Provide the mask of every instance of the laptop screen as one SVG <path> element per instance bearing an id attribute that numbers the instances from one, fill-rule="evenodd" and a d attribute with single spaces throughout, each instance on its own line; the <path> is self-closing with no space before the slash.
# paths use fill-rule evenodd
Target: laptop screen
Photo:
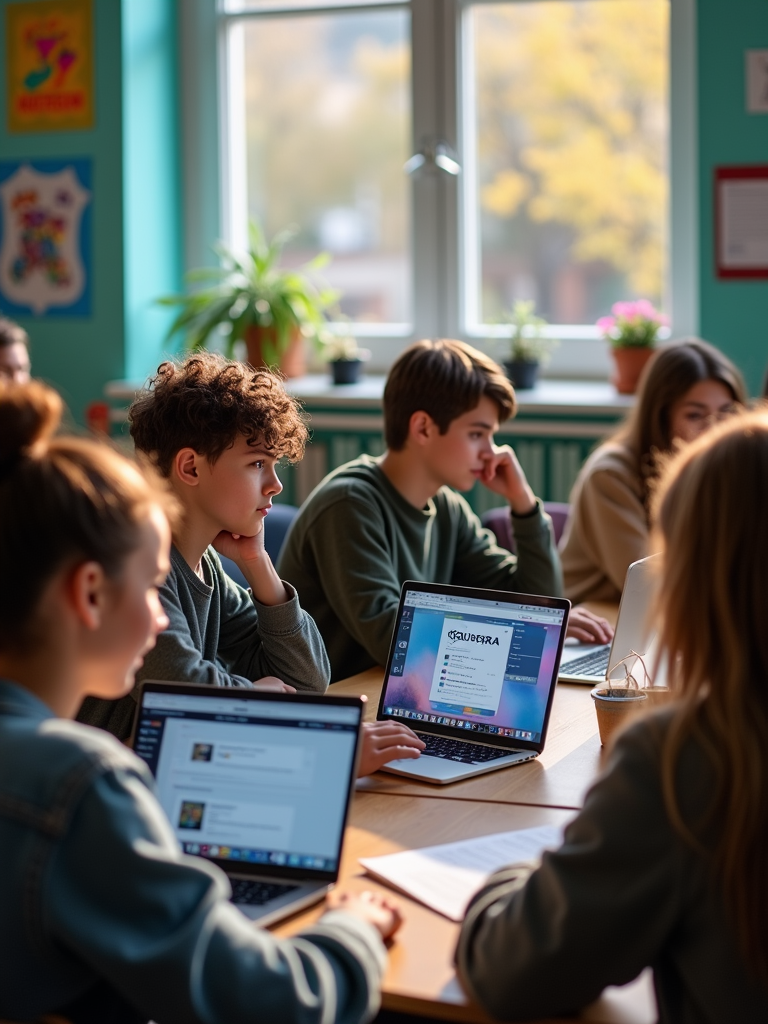
<path id="1" fill-rule="evenodd" d="M 146 684 L 142 692 L 134 735 L 134 750 L 148 765 L 157 781 L 157 795 L 184 852 L 216 860 L 229 870 L 263 867 L 279 869 L 281 875 L 299 871 L 306 877 L 336 876 L 354 770 L 362 704 L 358 701 L 343 702 L 325 698 L 248 693 L 187 686 L 174 691 L 172 684 Z"/>
<path id="2" fill-rule="evenodd" d="M 558 666 L 569 605 L 567 601 L 461 588 L 404 584 L 380 709 L 381 716 L 404 719 L 409 723 L 472 732 L 477 739 L 494 739 L 541 746 Z"/>

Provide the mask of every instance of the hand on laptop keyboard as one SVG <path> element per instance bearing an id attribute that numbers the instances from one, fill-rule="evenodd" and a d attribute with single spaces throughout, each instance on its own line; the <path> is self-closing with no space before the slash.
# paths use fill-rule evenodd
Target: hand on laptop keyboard
<path id="1" fill-rule="evenodd" d="M 403 724 L 391 721 L 364 723 L 362 735 L 362 747 L 358 775 L 360 777 L 373 773 L 392 760 L 418 758 L 426 744 L 409 728 Z"/>
<path id="2" fill-rule="evenodd" d="M 614 634 L 613 628 L 607 620 L 595 615 L 582 606 L 576 606 L 571 609 L 566 635 L 585 643 L 595 643 L 606 644 L 611 642 Z"/>

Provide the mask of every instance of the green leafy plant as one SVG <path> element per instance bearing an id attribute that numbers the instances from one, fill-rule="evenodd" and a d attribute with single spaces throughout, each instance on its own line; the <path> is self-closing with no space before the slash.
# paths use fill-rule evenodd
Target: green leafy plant
<path id="1" fill-rule="evenodd" d="M 558 344 L 554 339 L 543 337 L 543 328 L 547 326 L 547 321 L 535 315 L 535 303 L 531 300 L 516 300 L 511 310 L 504 312 L 499 322 L 511 325 L 513 330 L 510 339 L 510 361 L 536 362 L 543 363 L 549 358 L 551 348 Z"/>
<path id="2" fill-rule="evenodd" d="M 331 315 L 333 326 L 327 325 L 318 333 L 317 338 L 321 358 L 326 362 L 365 360 L 370 359 L 370 350 L 359 347 L 353 332 L 351 320 L 337 309 Z"/>
<path id="3" fill-rule="evenodd" d="M 169 329 L 168 336 L 184 331 L 186 347 L 191 350 L 204 349 L 214 331 L 223 333 L 226 354 L 232 358 L 235 343 L 245 338 L 250 327 L 266 328 L 262 341 L 264 360 L 269 365 L 276 363 L 287 348 L 297 327 L 306 337 L 317 338 L 325 325 L 324 311 L 338 299 L 338 292 L 317 286 L 311 278 L 329 262 L 329 255 L 322 253 L 300 267 L 289 269 L 278 266 L 283 249 L 295 232 L 291 230 L 281 232 L 269 241 L 260 225 L 252 221 L 249 225 L 249 251 L 242 257 L 221 243 L 213 247 L 221 259 L 221 267 L 197 269 L 189 272 L 185 279 L 189 285 L 203 285 L 185 294 L 165 296 L 157 300 L 161 305 L 181 307 Z"/>

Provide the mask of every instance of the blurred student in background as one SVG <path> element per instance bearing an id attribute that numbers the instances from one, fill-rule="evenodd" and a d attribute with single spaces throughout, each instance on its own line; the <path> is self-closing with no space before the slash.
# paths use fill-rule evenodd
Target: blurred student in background
<path id="1" fill-rule="evenodd" d="M 560 543 L 565 595 L 574 602 L 593 601 L 619 602 L 628 565 L 649 554 L 649 502 L 661 459 L 677 445 L 691 442 L 722 417 L 729 416 L 746 402 L 746 389 L 740 372 L 728 358 L 706 342 L 692 337 L 660 349 L 648 363 L 640 382 L 636 403 L 624 425 L 585 462 L 570 496 L 572 511 Z"/>
<path id="2" fill-rule="evenodd" d="M 0 382 L 23 384 L 30 380 L 29 338 L 25 330 L 8 318 L 0 316 Z"/>

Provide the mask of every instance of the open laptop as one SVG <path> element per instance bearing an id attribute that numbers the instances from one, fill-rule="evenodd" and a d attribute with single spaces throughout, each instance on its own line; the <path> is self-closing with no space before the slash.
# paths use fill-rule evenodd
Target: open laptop
<path id="1" fill-rule="evenodd" d="M 323 695 L 271 693 L 185 684 L 147 681 L 142 684 L 133 736 L 133 750 L 146 762 L 156 778 L 158 798 L 185 853 L 213 860 L 229 875 L 234 902 L 249 917 L 266 925 L 320 900 L 338 878 L 345 824 L 356 775 L 363 702 L 356 697 L 327 697 Z"/>
<path id="2" fill-rule="evenodd" d="M 630 564 L 627 572 L 612 644 L 565 646 L 561 660 L 559 678 L 563 682 L 582 683 L 593 686 L 610 679 L 625 679 L 624 667 L 618 664 L 633 652 L 643 656 L 648 654 L 655 639 L 655 631 L 649 628 L 649 615 L 656 584 L 655 562 L 658 556 L 651 556 Z M 635 659 L 631 659 L 627 664 L 631 671 Z M 649 671 L 652 666 L 646 661 Z"/>
<path id="3" fill-rule="evenodd" d="M 381 770 L 442 785 L 535 758 L 543 749 L 570 605 L 566 600 L 496 591 L 407 581 L 403 585 L 377 718 L 406 722 L 428 745 L 418 760 L 395 760 Z"/>

